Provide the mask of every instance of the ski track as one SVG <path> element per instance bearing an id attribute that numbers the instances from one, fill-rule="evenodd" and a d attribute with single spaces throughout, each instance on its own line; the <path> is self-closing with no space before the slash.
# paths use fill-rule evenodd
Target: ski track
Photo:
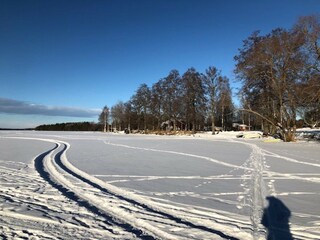
<path id="1" fill-rule="evenodd" d="M 49 186 L 41 177 L 36 174 L 35 170 L 30 168 L 16 169 L 8 169 L 1 169 L 0 182 L 0 239 L 85 239 L 132 239 L 132 235 L 114 227 L 112 228 L 103 223 L 104 218 L 100 218 L 89 212 L 85 208 L 79 207 L 77 203 L 68 201 L 54 189 Z"/>
<path id="2" fill-rule="evenodd" d="M 162 150 L 129 146 L 121 144 L 116 144 L 105 141 L 105 145 L 106 144 L 114 146 L 140 150 L 157 152 L 173 154 L 180 155 L 197 158 L 204 160 L 209 161 L 232 168 L 232 169 L 228 174 L 238 169 L 243 169 L 245 172 L 241 179 L 243 180 L 244 194 L 248 197 L 244 198 L 241 194 L 238 198 L 240 201 L 244 199 L 242 204 L 238 205 L 238 208 L 241 209 L 249 203 L 251 212 L 251 221 L 253 228 L 253 239 L 258 239 L 264 235 L 265 231 L 263 227 L 260 223 L 261 218 L 263 210 L 266 205 L 265 202 L 265 198 L 267 195 L 266 188 L 263 177 L 264 169 L 264 158 L 262 155 L 262 150 L 254 144 L 246 143 L 242 143 L 249 146 L 252 150 L 250 157 L 244 164 L 240 166 L 223 162 L 215 159 L 203 156 L 196 155 L 173 151 Z M 225 175 L 220 175 L 220 178 L 227 176 Z M 221 199 L 213 198 L 216 200 L 220 200 Z M 225 202 L 227 200 L 222 200 Z M 199 187 L 199 185 L 195 187 Z"/>
<path id="3" fill-rule="evenodd" d="M 271 195 L 277 195 L 274 184 L 275 179 L 290 179 L 320 183 L 320 177 L 316 174 L 285 174 L 269 171 L 266 161 L 266 157 L 271 156 L 287 161 L 320 168 L 319 164 L 304 162 L 267 151 L 248 141 L 227 140 L 245 145 L 252 150 L 249 158 L 241 165 L 235 165 L 208 157 L 173 151 L 136 147 L 120 144 L 111 143 L 101 139 L 106 144 L 117 147 L 180 155 L 208 161 L 231 168 L 228 173 L 215 176 L 202 177 L 198 176 L 155 176 L 115 175 L 90 175 L 73 166 L 67 159 L 66 152 L 71 147 L 69 143 L 59 140 L 39 138 L 17 137 L 7 137 L 12 138 L 51 142 L 55 147 L 40 154 L 34 160 L 35 168 L 42 178 L 34 180 L 43 185 L 47 182 L 64 196 L 89 211 L 94 222 L 74 216 L 72 221 L 62 224 L 70 231 L 71 229 L 81 235 L 87 236 L 86 239 L 131 239 L 135 238 L 150 239 L 264 239 L 266 232 L 260 222 L 263 210 L 266 206 L 265 197 Z M 143 196 L 110 184 L 111 183 L 129 181 L 151 181 L 158 179 L 202 179 L 204 185 L 215 179 L 240 179 L 243 191 L 231 193 L 210 193 L 200 195 L 192 192 L 181 191 L 165 193 L 155 192 L 150 194 L 157 196 L 190 196 L 201 199 L 204 195 L 208 199 L 219 201 L 236 206 L 240 211 L 247 207 L 250 211 L 250 224 L 243 218 L 218 210 L 210 211 L 206 208 L 196 207 L 190 209 L 189 205 L 180 204 L 155 198 Z M 25 163 L 10 162 L 6 161 L 0 168 L 6 182 L 1 185 L 8 185 L 8 189 L 0 191 L 0 196 L 9 202 L 15 202 L 29 206 L 30 210 L 56 212 L 50 219 L 36 216 L 30 216 L 6 210 L 0 212 L 4 226 L 0 228 L 0 237 L 11 239 L 10 237 L 31 238 L 61 239 L 53 233 L 54 228 L 63 228 L 60 220 L 54 218 L 60 213 L 67 214 L 64 210 L 56 206 L 49 205 L 44 201 L 36 203 L 36 196 L 30 204 L 30 199 L 23 199 L 23 190 L 10 194 L 11 186 L 10 177 L 18 175 L 30 181 L 34 178 L 18 170 L 9 168 L 11 163 L 23 167 Z M 297 239 L 316 239 L 317 227 L 309 227 L 307 233 L 303 234 L 307 227 L 292 226 L 291 231 Z M 31 223 L 31 230 L 16 230 L 15 226 L 23 226 L 23 222 Z M 319 194 L 305 192 L 283 192 L 278 195 L 284 195 Z M 219 198 L 228 195 L 238 195 L 237 202 Z M 98 176 L 122 179 L 105 182 L 97 178 Z M 236 176 L 231 173 L 239 169 L 244 171 L 243 175 Z M 46 232 L 48 225 L 52 226 L 52 232 Z M 15 184 L 16 186 L 23 185 L 23 180 Z M 44 188 L 38 188 L 39 193 L 44 193 Z M 300 214 L 300 217 L 308 217 L 307 214 Z M 60 229 L 67 236 L 66 230 Z M 95 237 L 89 236 L 94 233 Z M 2 235 L 4 231 L 7 235 Z"/>
<path id="4" fill-rule="evenodd" d="M 70 146 L 68 143 L 51 139 L 19 138 L 52 142 L 56 147 L 43 153 L 35 158 L 35 166 L 40 175 L 55 188 L 61 192 L 68 198 L 77 202 L 96 214 L 105 217 L 110 224 L 115 224 L 127 231 L 129 231 L 139 238 L 148 239 L 183 239 L 187 238 L 198 239 L 210 238 L 215 239 L 250 239 L 250 234 L 242 231 L 237 226 L 236 221 L 229 226 L 213 219 L 205 219 L 182 213 L 180 209 L 175 207 L 165 208 L 149 199 L 135 194 L 106 183 L 76 168 L 68 162 L 66 152 Z M 78 185 L 82 185 L 80 189 Z M 87 185 L 84 189 L 83 185 Z"/>
<path id="5" fill-rule="evenodd" d="M 242 181 L 243 192 L 238 193 L 238 198 L 239 204 L 237 204 L 237 209 L 249 208 L 252 227 L 252 239 L 265 239 L 266 235 L 266 231 L 261 223 L 261 219 L 264 208 L 267 207 L 266 197 L 270 195 L 300 195 L 305 193 L 294 192 L 290 193 L 277 194 L 274 185 L 275 179 L 285 179 L 314 182 L 312 183 L 320 183 L 319 174 L 310 174 L 311 177 L 305 177 L 309 174 L 300 174 L 302 177 L 298 176 L 299 174 L 287 174 L 270 171 L 266 161 L 267 156 L 277 157 L 277 158 L 292 162 L 310 166 L 319 167 L 320 165 L 301 161 L 276 154 L 258 147 L 257 145 L 248 141 L 240 141 L 229 139 L 226 141 L 242 144 L 252 149 L 250 156 L 242 165 L 237 165 L 226 163 L 222 161 L 208 157 L 181 152 L 162 150 L 151 148 L 146 148 L 113 143 L 109 141 L 104 141 L 105 144 L 113 146 L 131 149 L 181 155 L 196 158 L 225 166 L 231 168 L 231 169 L 228 173 L 216 176 L 212 176 L 205 178 L 200 178 L 209 180 L 204 182 L 204 184 L 210 183 L 210 180 L 216 179 L 227 179 L 234 178 L 233 172 L 239 169 L 244 170 L 244 174 L 239 177 Z M 132 178 L 138 178 L 133 181 L 139 181 L 152 180 L 164 178 L 175 179 L 199 179 L 199 176 L 148 176 L 144 177 L 138 176 L 126 176 Z M 317 239 L 317 236 L 312 232 L 317 232 L 318 227 L 310 227 L 311 232 L 303 234 L 297 230 L 299 226 L 292 225 L 292 232 L 297 239 Z M 168 193 L 154 193 L 154 195 L 187 196 L 202 198 L 204 197 L 191 192 L 170 192 Z M 212 197 L 210 198 L 217 201 L 221 201 L 235 205 L 234 202 L 227 201 L 229 200 Z M 121 180 L 109 181 L 114 182 L 129 181 L 125 179 L 126 180 Z M 297 216 L 301 216 L 304 214 L 296 213 Z M 195 187 L 200 187 L 202 184 L 201 184 Z M 312 217 L 317 217 L 316 215 L 312 215 Z"/>
<path id="6" fill-rule="evenodd" d="M 120 200 L 130 204 L 131 205 L 138 206 L 145 211 L 144 216 L 151 213 L 153 214 L 160 215 L 160 219 L 165 218 L 168 222 L 170 219 L 172 227 L 173 226 L 178 224 L 179 232 L 181 232 L 183 228 L 188 234 L 187 228 L 199 229 L 197 230 L 200 234 L 200 238 L 205 236 L 211 233 L 216 238 L 220 237 L 224 238 L 233 239 L 238 239 L 235 237 L 229 236 L 218 230 L 210 228 L 204 225 L 199 225 L 199 222 L 194 222 L 187 219 L 183 219 L 174 212 L 174 210 L 168 210 L 164 208 L 157 206 L 149 200 L 121 189 L 113 186 L 91 176 L 77 169 L 68 162 L 64 152 L 61 161 L 67 169 L 64 169 L 69 172 L 69 173 L 105 193 L 111 194 L 119 198 Z M 150 232 L 152 236 L 156 238 L 167 239 L 171 239 L 180 238 L 177 236 L 169 233 L 169 234 L 153 227 L 153 224 L 148 224 L 147 222 L 143 222 L 143 220 L 138 220 L 140 221 L 137 227 L 143 227 L 145 232 Z M 189 233 L 189 236 L 183 236 L 186 237 L 195 237 L 194 233 Z M 122 217 L 127 216 L 126 212 L 120 214 Z M 126 221 L 130 222 L 130 219 L 125 219 Z M 173 230 L 176 231 L 177 227 Z M 195 232 L 194 230 L 190 232 Z M 151 221 L 155 221 L 154 219 Z"/>
<path id="7" fill-rule="evenodd" d="M 180 152 L 166 150 L 162 150 L 151 148 L 146 148 L 136 147 L 120 144 L 111 143 L 106 141 L 104 141 L 105 144 L 118 147 L 122 147 L 132 149 L 148 151 L 156 152 L 167 153 L 172 154 L 185 156 L 190 157 L 199 158 L 208 161 L 225 166 L 231 168 L 248 170 L 248 168 L 241 166 L 236 165 L 227 163 L 222 161 L 218 160 L 208 157 L 191 154 Z"/>
<path id="8" fill-rule="evenodd" d="M 298 195 L 313 194 L 318 195 L 319 193 L 291 192 L 289 193 L 284 192 L 277 193 L 274 186 L 275 179 L 286 179 L 311 182 L 316 183 L 320 183 L 319 174 L 283 174 L 267 170 L 270 168 L 267 164 L 266 157 L 268 156 L 275 157 L 279 159 L 304 165 L 307 165 L 315 167 L 320 167 L 320 165 L 301 161 L 291 158 L 270 152 L 259 147 L 255 144 L 250 142 L 250 140 L 241 142 L 236 140 L 230 140 L 228 141 L 244 144 L 250 146 L 253 150 L 247 163 L 254 169 L 250 176 L 252 176 L 250 184 L 244 176 L 243 184 L 244 190 L 249 194 L 247 198 L 250 202 L 252 211 L 251 218 L 253 226 L 253 239 L 259 239 L 263 233 L 263 228 L 260 222 L 263 210 L 266 205 L 265 197 L 269 195 L 273 196 Z M 315 226 L 320 223 L 317 221 L 314 225 L 310 227 L 291 225 L 291 232 L 295 239 L 318 239 L 319 237 L 320 230 L 319 226 Z M 319 218 L 319 216 L 315 215 L 302 214 L 296 212 L 294 216 L 305 217 Z M 305 177 L 309 175 L 314 177 Z M 303 177 L 297 176 L 302 175 Z"/>
<path id="9" fill-rule="evenodd" d="M 273 153 L 269 151 L 265 150 L 262 151 L 265 153 L 264 155 L 273 157 L 285 160 L 290 162 L 306 165 L 320 168 L 320 164 L 312 163 L 301 161 L 299 161 L 295 159 L 279 155 L 280 154 Z"/>
<path id="10" fill-rule="evenodd" d="M 251 215 L 250 215 L 253 228 L 253 239 L 259 239 L 265 236 L 265 230 L 261 223 L 261 219 L 263 211 L 266 206 L 265 197 L 271 194 L 267 190 L 266 184 L 264 179 L 265 165 L 265 160 L 263 156 L 260 148 L 253 144 L 246 143 L 253 149 L 246 164 L 248 164 L 251 170 L 246 170 L 244 175 L 242 185 L 244 188 L 245 196 L 240 197 L 239 200 L 244 200 L 244 204 L 247 202 L 249 204 L 251 212 Z M 238 207 L 241 209 L 244 205 L 243 205 Z M 249 178 L 245 177 L 246 175 L 250 176 Z"/>

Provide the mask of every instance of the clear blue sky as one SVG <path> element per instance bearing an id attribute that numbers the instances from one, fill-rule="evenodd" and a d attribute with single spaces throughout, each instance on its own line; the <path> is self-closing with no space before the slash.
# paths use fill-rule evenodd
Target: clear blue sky
<path id="1" fill-rule="evenodd" d="M 202 73 L 208 66 L 215 66 L 233 81 L 234 57 L 245 39 L 255 30 L 261 30 L 264 35 L 276 27 L 291 28 L 299 16 L 320 13 L 320 0 L 314 0 L 159 0 L 7 0 L 0 0 L 0 127 L 33 127 L 40 124 L 73 121 L 97 121 L 97 114 L 104 105 L 111 106 L 120 100 L 127 102 L 141 83 L 146 83 L 150 86 L 166 75 L 173 69 L 178 69 L 181 75 L 190 67 L 194 67 Z M 235 89 L 237 84 L 231 84 Z"/>

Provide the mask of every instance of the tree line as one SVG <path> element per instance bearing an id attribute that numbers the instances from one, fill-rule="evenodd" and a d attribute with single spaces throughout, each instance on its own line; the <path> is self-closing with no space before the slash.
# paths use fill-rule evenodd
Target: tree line
<path id="1" fill-rule="evenodd" d="M 125 102 L 120 101 L 110 108 L 106 105 L 100 114 L 99 121 L 102 125 L 107 125 L 106 131 L 109 126 L 109 119 L 111 119 L 111 128 L 119 130 L 127 129 L 148 132 L 148 131 L 171 130 L 181 130 L 194 132 L 205 129 L 209 127 L 214 129 L 217 124 L 224 129 L 228 129 L 232 127 L 232 123 L 234 106 L 232 100 L 232 94 L 228 78 L 221 75 L 220 71 L 214 67 L 209 67 L 205 73 L 200 73 L 194 68 L 190 68 L 181 76 L 177 70 L 171 70 L 168 75 L 155 83 L 150 87 L 146 84 L 141 84 L 129 101 Z"/>
<path id="2" fill-rule="evenodd" d="M 101 124 L 92 122 L 72 122 L 68 123 L 60 123 L 52 124 L 40 125 L 35 128 L 35 130 L 48 131 L 101 131 Z"/>
<path id="3" fill-rule="evenodd" d="M 320 26 L 319 15 L 302 17 L 290 30 L 278 28 L 265 35 L 255 32 L 245 40 L 234 59 L 236 63 L 235 70 L 236 79 L 242 84 L 238 94 L 242 104 L 237 110 L 232 101 L 232 94 L 229 81 L 215 66 L 209 67 L 204 73 L 200 73 L 191 67 L 181 76 L 177 70 L 170 71 L 168 75 L 150 86 L 142 83 L 128 102 L 120 101 L 110 108 L 105 105 L 99 117 L 100 124 L 105 126 L 105 132 L 114 129 L 121 130 L 125 129 L 149 131 L 154 130 L 183 130 L 195 132 L 201 130 L 213 130 L 218 126 L 224 130 L 232 129 L 232 123 L 241 121 L 255 127 L 259 126 L 265 132 L 274 133 L 278 131 L 284 141 L 293 141 L 299 118 L 303 119 L 304 125 L 314 127 L 320 124 Z"/>

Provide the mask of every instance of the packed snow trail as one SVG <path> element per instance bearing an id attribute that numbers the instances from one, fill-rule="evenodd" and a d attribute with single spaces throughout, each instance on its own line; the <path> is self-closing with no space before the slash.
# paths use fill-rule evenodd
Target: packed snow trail
<path id="1" fill-rule="evenodd" d="M 252 152 L 249 159 L 248 165 L 253 170 L 246 170 L 243 178 L 244 183 L 242 184 L 247 188 L 243 190 L 248 193 L 246 197 L 250 205 L 251 211 L 251 219 L 253 230 L 253 238 L 258 239 L 265 234 L 264 228 L 261 224 L 261 219 L 263 210 L 266 206 L 265 198 L 270 194 L 267 193 L 266 186 L 263 176 L 264 172 L 264 161 L 261 149 L 253 144 L 245 143 L 252 148 Z M 250 176 L 248 178 L 244 176 Z"/>
<path id="2" fill-rule="evenodd" d="M 286 195 L 286 193 L 277 193 L 274 186 L 275 177 L 286 179 L 297 180 L 305 182 L 320 183 L 319 174 L 309 174 L 315 177 L 297 176 L 298 174 L 281 173 L 270 171 L 268 166 L 266 164 L 266 158 L 267 156 L 276 158 L 290 162 L 300 164 L 303 166 L 311 166 L 316 168 L 320 167 L 320 164 L 305 162 L 301 161 L 265 150 L 259 147 L 255 143 L 251 143 L 250 140 L 244 141 L 229 139 L 230 142 L 236 142 L 248 146 L 253 149 L 250 157 L 246 162 L 245 166 L 253 170 L 245 170 L 245 173 L 243 177 L 243 185 L 245 194 L 248 194 L 241 200 L 245 201 L 242 207 L 248 203 L 250 204 L 251 214 L 251 218 L 253 229 L 253 239 L 261 239 L 261 237 L 266 237 L 266 231 L 261 223 L 262 213 L 267 206 L 266 197 L 269 196 Z M 317 230 L 320 231 L 320 227 L 305 227 L 304 230 L 309 229 L 309 232 L 301 231 L 302 228 L 291 224 L 290 230 L 293 235 L 294 233 L 294 239 L 319 239 L 315 234 Z M 303 214 L 295 213 L 295 215 L 303 217 Z M 301 193 L 295 192 L 290 194 L 296 194 L 300 195 Z M 266 218 L 269 218 L 268 214 Z M 317 225 L 316 221 L 314 225 Z M 304 175 L 309 175 L 307 174 L 301 174 Z M 271 222 L 270 218 L 269 222 Z"/>
<path id="3" fill-rule="evenodd" d="M 176 208 L 167 209 L 155 204 L 150 200 L 106 183 L 76 168 L 68 162 L 65 154 L 70 145 L 67 143 L 50 139 L 31 139 L 34 140 L 47 141 L 57 144 L 54 148 L 38 156 L 35 160 L 36 168 L 41 176 L 53 186 L 63 193 L 67 197 L 77 202 L 91 211 L 105 217 L 108 224 L 114 224 L 132 232 L 139 238 L 148 239 L 182 239 L 187 238 L 202 239 L 208 237 L 215 239 L 243 239 L 248 238 L 249 234 L 242 232 L 232 224 L 229 226 L 215 222 L 208 221 L 197 217 L 193 218 L 186 216 L 180 215 Z M 78 184 L 89 185 L 89 187 L 79 189 Z M 111 200 L 107 203 L 106 198 Z M 99 195 L 95 192 L 100 191 Z M 166 231 L 161 230 L 165 227 Z"/>

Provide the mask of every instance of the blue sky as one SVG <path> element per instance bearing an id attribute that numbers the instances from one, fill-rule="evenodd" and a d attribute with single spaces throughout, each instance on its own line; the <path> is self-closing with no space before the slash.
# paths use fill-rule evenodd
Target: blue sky
<path id="1" fill-rule="evenodd" d="M 35 0 L 0 0 L 0 127 L 32 127 L 46 123 L 78 121 L 97 121 L 97 115 L 104 105 L 111 106 L 120 100 L 127 102 L 141 83 L 146 83 L 150 86 L 166 75 L 173 69 L 178 69 L 181 75 L 190 67 L 194 67 L 200 72 L 204 72 L 207 67 L 214 66 L 233 81 L 234 58 L 245 39 L 255 30 L 261 30 L 263 35 L 278 27 L 291 28 L 299 16 L 320 13 L 320 0 L 242 0 L 161 0 Z M 238 84 L 232 83 L 232 87 L 236 88 Z"/>

